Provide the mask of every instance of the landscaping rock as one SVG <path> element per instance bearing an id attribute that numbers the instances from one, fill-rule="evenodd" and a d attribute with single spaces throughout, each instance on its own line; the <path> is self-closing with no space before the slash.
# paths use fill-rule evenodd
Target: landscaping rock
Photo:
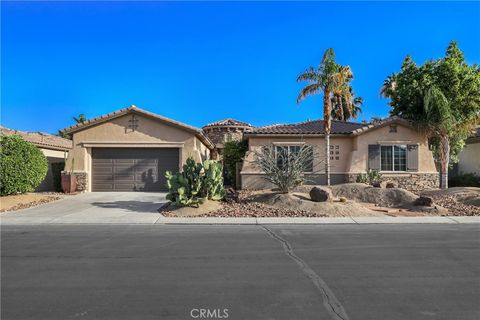
<path id="1" fill-rule="evenodd" d="M 366 184 L 356 183 L 346 183 L 348 184 L 334 185 L 330 187 L 335 197 L 344 197 L 350 200 L 366 203 L 373 203 L 383 207 L 400 207 L 407 208 L 411 207 L 417 196 L 409 191 L 398 188 L 375 188 Z"/>
<path id="2" fill-rule="evenodd" d="M 332 192 L 329 189 L 320 187 L 314 187 L 310 190 L 309 194 L 311 200 L 315 202 L 322 202 L 331 201 L 333 198 Z"/>
<path id="3" fill-rule="evenodd" d="M 396 188 L 398 187 L 397 183 L 396 183 L 392 181 L 388 181 L 387 183 L 386 181 L 385 188 Z"/>
<path id="4" fill-rule="evenodd" d="M 415 206 L 426 206 L 430 207 L 433 206 L 433 198 L 425 196 L 421 196 L 415 200 L 414 203 Z"/>

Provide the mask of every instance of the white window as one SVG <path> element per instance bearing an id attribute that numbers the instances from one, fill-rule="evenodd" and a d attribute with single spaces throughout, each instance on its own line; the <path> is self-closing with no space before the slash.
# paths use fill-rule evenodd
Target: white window
<path id="1" fill-rule="evenodd" d="M 407 165 L 407 145 L 382 145 L 381 148 L 380 157 L 381 171 L 406 171 Z"/>

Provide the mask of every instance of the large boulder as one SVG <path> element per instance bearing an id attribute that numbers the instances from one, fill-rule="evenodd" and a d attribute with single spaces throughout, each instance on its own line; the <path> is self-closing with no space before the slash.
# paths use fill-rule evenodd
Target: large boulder
<path id="1" fill-rule="evenodd" d="M 433 206 L 433 199 L 432 197 L 424 196 L 420 196 L 414 201 L 414 205 L 417 206 L 426 206 L 430 207 Z"/>
<path id="2" fill-rule="evenodd" d="M 318 187 L 316 186 L 311 189 L 309 193 L 310 197 L 311 200 L 315 202 L 323 202 L 330 201 L 334 198 L 333 197 L 331 190 L 327 188 Z"/>

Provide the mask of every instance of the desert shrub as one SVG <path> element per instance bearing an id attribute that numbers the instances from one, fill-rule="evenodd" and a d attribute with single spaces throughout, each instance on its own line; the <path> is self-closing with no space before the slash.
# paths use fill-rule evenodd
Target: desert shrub
<path id="1" fill-rule="evenodd" d="M 61 173 L 64 169 L 65 167 L 65 163 L 63 162 L 54 162 L 56 163 L 51 163 L 51 167 L 53 180 L 53 184 L 54 190 L 58 192 L 62 191 L 61 182 Z"/>
<path id="2" fill-rule="evenodd" d="M 480 187 L 480 176 L 477 175 L 473 173 L 464 173 L 454 176 L 450 176 L 449 179 L 448 183 L 449 187 Z"/>
<path id="3" fill-rule="evenodd" d="M 381 173 L 377 170 L 375 170 L 369 169 L 366 174 L 361 174 L 357 176 L 356 182 L 358 183 L 373 184 L 382 182 L 382 177 Z"/>
<path id="4" fill-rule="evenodd" d="M 236 184 L 236 163 L 242 161 L 248 149 L 248 141 L 240 141 L 233 140 L 225 142 L 223 152 L 223 160 L 225 167 L 226 178 L 234 187 Z"/>
<path id="5" fill-rule="evenodd" d="M 48 163 L 46 158 L 40 150 L 36 146 L 31 143 L 24 141 L 23 138 L 17 135 L 10 136 L 0 136 L 0 195 L 5 195 L 29 192 L 34 191 L 37 186 L 42 182 L 46 175 L 48 170 Z"/>
<path id="6" fill-rule="evenodd" d="M 218 161 L 210 160 L 206 160 L 203 164 L 195 162 L 194 158 L 189 157 L 183 167 L 183 171 L 173 174 L 169 171 L 166 172 L 167 186 L 169 191 L 166 197 L 167 199 L 178 206 L 194 206 L 202 203 L 205 199 L 216 200 L 222 200 L 225 195 L 223 184 L 222 166 Z"/>
<path id="7" fill-rule="evenodd" d="M 280 146 L 270 145 L 264 146 L 259 150 L 254 151 L 255 155 L 254 163 L 259 167 L 261 171 L 265 172 L 265 179 L 279 188 L 281 192 L 287 193 L 296 187 L 303 184 L 306 181 L 305 176 L 305 172 L 313 172 L 313 147 L 309 145 L 304 144 L 297 147 L 293 153 L 287 146 Z"/>

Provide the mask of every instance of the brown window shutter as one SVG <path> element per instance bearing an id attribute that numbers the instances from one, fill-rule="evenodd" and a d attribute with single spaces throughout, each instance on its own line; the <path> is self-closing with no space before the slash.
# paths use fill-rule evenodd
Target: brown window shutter
<path id="1" fill-rule="evenodd" d="M 380 171 L 380 145 L 376 144 L 374 145 L 368 145 L 368 169 Z"/>
<path id="2" fill-rule="evenodd" d="M 418 145 L 408 145 L 407 148 L 407 171 L 418 171 Z"/>

